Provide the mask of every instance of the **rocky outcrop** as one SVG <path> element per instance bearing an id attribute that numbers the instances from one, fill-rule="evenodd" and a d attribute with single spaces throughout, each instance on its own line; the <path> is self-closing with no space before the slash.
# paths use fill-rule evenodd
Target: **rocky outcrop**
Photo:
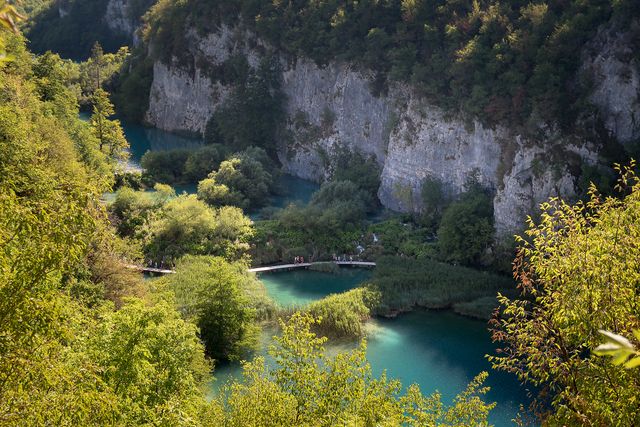
<path id="1" fill-rule="evenodd" d="M 122 33 L 133 37 L 137 24 L 130 18 L 129 4 L 127 0 L 110 0 L 107 4 L 105 19 L 109 28 L 115 32 Z"/>
<path id="2" fill-rule="evenodd" d="M 138 45 L 140 38 L 138 32 L 141 22 L 141 15 L 156 1 L 152 0 L 146 0 L 142 2 L 138 0 L 135 4 L 130 0 L 108 0 L 104 19 L 111 31 L 119 35 L 126 35 L 134 45 Z"/>
<path id="3" fill-rule="evenodd" d="M 183 132 L 203 134 L 208 120 L 213 113 L 217 104 L 216 99 L 224 97 L 228 88 L 212 83 L 209 77 L 201 70 L 196 68 L 192 73 L 177 67 L 170 67 L 157 61 L 154 65 L 154 78 L 150 93 L 149 109 L 146 116 L 147 121 L 151 124 L 164 130 L 175 132 Z"/>
<path id="4" fill-rule="evenodd" d="M 277 151 L 285 170 L 297 176 L 318 181 L 323 179 L 330 171 L 332 157 L 340 146 L 374 157 L 382 167 L 381 185 L 378 195 L 385 206 L 398 211 L 420 210 L 422 185 L 427 178 L 441 180 L 446 191 L 453 195 L 462 191 L 471 175 L 494 191 L 494 211 L 496 227 L 500 235 L 507 235 L 521 228 L 527 215 L 533 212 L 537 204 L 551 196 L 570 197 L 575 194 L 575 175 L 583 162 L 596 163 L 598 159 L 592 142 L 576 138 L 560 137 L 558 133 L 543 128 L 544 143 L 526 139 L 513 130 L 502 127 L 488 128 L 469 118 L 448 115 L 413 93 L 409 86 L 393 84 L 385 95 L 375 96 L 370 87 L 371 76 L 344 63 L 331 63 L 323 67 L 303 58 L 282 58 L 282 84 L 287 97 L 287 122 Z M 232 55 L 242 53 L 254 67 L 269 48 L 245 31 L 223 27 L 216 33 L 201 38 L 191 33 L 193 62 L 188 70 L 156 62 L 147 121 L 165 130 L 203 132 L 209 118 L 225 99 L 230 89 L 216 81 L 215 75 L 208 74 L 201 65 L 218 66 Z M 611 132 L 624 141 L 637 138 L 637 74 L 632 73 L 626 81 L 611 75 L 611 67 L 598 68 L 593 64 L 615 61 L 607 54 L 601 53 L 606 60 L 592 59 L 590 68 L 603 73 L 592 100 L 604 112 L 609 111 Z"/>
<path id="5" fill-rule="evenodd" d="M 633 43 L 633 37 L 639 37 L 640 31 L 640 22 L 634 22 L 629 31 L 620 32 L 613 28 L 601 28 L 596 37 L 587 45 L 583 54 L 581 76 L 585 83 L 593 86 L 590 100 L 597 108 L 607 130 L 625 145 L 640 141 L 640 63 L 637 56 L 637 42 Z"/>

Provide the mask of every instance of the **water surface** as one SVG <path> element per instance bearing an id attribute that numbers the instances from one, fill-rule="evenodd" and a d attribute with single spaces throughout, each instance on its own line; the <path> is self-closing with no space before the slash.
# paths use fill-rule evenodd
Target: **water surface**
<path id="1" fill-rule="evenodd" d="M 489 371 L 489 377 L 485 384 L 492 388 L 484 401 L 498 402 L 489 419 L 491 423 L 498 427 L 514 425 L 510 422 L 516 415 L 520 404 L 528 401 L 526 394 L 514 377 L 501 372 L 492 371 L 484 355 L 493 353 L 495 349 L 485 323 L 460 316 L 448 311 L 424 311 L 420 310 L 391 319 L 374 319 L 367 324 L 368 342 L 367 357 L 376 376 L 386 370 L 389 378 L 399 379 L 405 388 L 414 383 L 418 384 L 424 394 L 430 394 L 437 390 L 441 393 L 445 403 L 450 404 L 455 396 L 464 390 L 474 377 L 482 371 Z M 260 277 L 272 298 L 280 305 L 287 306 L 304 304 L 321 298 L 331 293 L 343 292 L 356 286 L 370 277 L 369 270 L 343 269 L 338 275 L 302 270 L 289 272 L 266 274 Z M 212 386 L 213 394 L 229 379 L 241 378 L 240 366 L 232 364 L 217 367 L 214 373 L 217 381 Z M 357 347 L 357 341 L 327 344 L 327 351 L 331 354 Z M 278 332 L 272 328 L 265 328 L 261 338 L 261 349 L 256 353 L 264 356 L 272 336 Z"/>
<path id="2" fill-rule="evenodd" d="M 289 272 L 265 274 L 261 275 L 260 279 L 264 284 L 270 297 L 281 307 L 302 306 L 333 293 L 341 293 L 353 288 L 369 279 L 371 275 L 370 270 L 355 268 L 341 268 L 340 274 L 303 270 L 296 270 Z"/>

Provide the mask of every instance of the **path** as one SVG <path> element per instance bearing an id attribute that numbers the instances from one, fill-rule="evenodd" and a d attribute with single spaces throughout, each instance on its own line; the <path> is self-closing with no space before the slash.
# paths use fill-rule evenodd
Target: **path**
<path id="1" fill-rule="evenodd" d="M 271 272 L 303 268 L 307 268 L 313 265 L 324 264 L 328 262 L 315 262 L 313 263 L 306 263 L 288 264 L 263 267 L 252 268 L 247 271 L 256 273 Z M 349 266 L 373 267 L 377 266 L 375 262 L 353 261 L 335 261 L 331 262 L 338 265 Z"/>
<path id="2" fill-rule="evenodd" d="M 313 265 L 325 264 L 328 262 L 316 262 L 312 263 L 307 263 L 287 264 L 253 268 L 248 270 L 249 272 L 258 273 L 282 271 L 286 271 L 294 269 L 307 268 Z M 176 274 L 175 270 L 147 267 L 135 265 L 127 265 L 128 268 L 148 273 L 167 274 Z M 355 261 L 333 261 L 332 263 L 341 266 L 376 267 L 376 262 Z"/>
<path id="3" fill-rule="evenodd" d="M 130 264 L 126 266 L 128 268 L 148 273 L 169 274 L 175 274 L 176 272 L 175 270 L 158 268 L 148 267 Z"/>

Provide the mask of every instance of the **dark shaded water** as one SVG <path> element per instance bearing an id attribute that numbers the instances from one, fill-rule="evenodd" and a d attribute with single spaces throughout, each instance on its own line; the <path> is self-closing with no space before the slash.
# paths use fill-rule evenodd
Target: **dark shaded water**
<path id="1" fill-rule="evenodd" d="M 514 378 L 503 373 L 492 371 L 484 355 L 494 352 L 485 323 L 463 317 L 447 311 L 416 311 L 391 319 L 375 319 L 367 324 L 368 336 L 367 356 L 376 376 L 386 370 L 389 377 L 401 380 L 404 387 L 416 382 L 426 395 L 438 390 L 442 395 L 445 403 L 450 403 L 455 396 L 466 388 L 467 384 L 481 371 L 489 371 L 489 377 L 485 385 L 492 387 L 485 400 L 497 403 L 497 407 L 491 412 L 490 422 L 499 427 L 513 425 L 511 421 L 516 415 L 520 404 L 527 402 L 526 394 Z M 310 271 L 297 271 L 262 275 L 261 279 L 273 299 L 282 306 L 299 306 L 333 293 L 343 292 L 370 278 L 370 273 L 365 270 L 346 269 L 335 275 Z M 240 366 L 232 364 L 218 367 L 215 372 L 216 381 L 212 387 L 213 394 L 229 379 L 240 378 Z M 358 344 L 354 342 L 328 344 L 327 350 L 332 353 L 353 348 Z M 266 349 L 276 331 L 270 328 L 263 331 L 261 355 L 266 355 Z"/>
<path id="2" fill-rule="evenodd" d="M 145 127 L 135 124 L 123 122 L 122 127 L 125 135 L 130 145 L 130 156 L 127 167 L 133 169 L 140 169 L 140 162 L 143 155 L 148 151 L 162 151 L 174 149 L 183 149 L 192 150 L 201 147 L 204 142 L 200 139 L 190 138 L 174 134 L 157 129 Z M 280 176 L 278 182 L 279 194 L 272 197 L 269 206 L 279 208 L 295 202 L 307 203 L 312 195 L 319 187 L 316 183 L 298 178 L 293 176 L 284 174 Z M 187 193 L 192 194 L 197 193 L 197 183 L 174 185 L 177 194 Z M 258 219 L 260 215 L 254 214 L 252 219 Z"/>

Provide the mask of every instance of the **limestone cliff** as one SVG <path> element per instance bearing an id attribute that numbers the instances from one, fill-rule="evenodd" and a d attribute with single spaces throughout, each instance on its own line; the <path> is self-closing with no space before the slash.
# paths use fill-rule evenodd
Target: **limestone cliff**
<path id="1" fill-rule="evenodd" d="M 640 33 L 640 23 L 636 21 L 628 32 L 620 32 L 610 28 L 602 28 L 594 39 L 587 46 L 583 54 L 582 77 L 589 84 L 594 86 L 589 100 L 597 107 L 606 128 L 622 143 L 626 145 L 636 142 L 640 139 L 640 68 L 637 45 L 631 38 Z"/>
<path id="2" fill-rule="evenodd" d="M 116 34 L 127 36 L 135 46 L 139 44 L 140 38 L 138 32 L 141 22 L 141 15 L 156 1 L 152 0 L 146 0 L 133 2 L 132 0 L 108 0 L 104 19 L 111 31 Z"/>
<path id="3" fill-rule="evenodd" d="M 448 115 L 417 95 L 407 85 L 393 84 L 385 95 L 375 96 L 371 89 L 371 76 L 347 64 L 334 62 L 323 67 L 303 58 L 281 58 L 283 88 L 287 97 L 287 123 L 277 152 L 286 171 L 304 178 L 320 180 L 328 173 L 330 155 L 340 146 L 374 156 L 382 167 L 382 182 L 378 195 L 384 206 L 397 211 L 419 210 L 422 183 L 428 177 L 440 180 L 451 194 L 461 192 L 469 176 L 474 175 L 486 186 L 494 190 L 495 223 L 499 234 L 505 235 L 522 228 L 526 215 L 534 212 L 536 204 L 554 195 L 570 197 L 575 193 L 575 175 L 581 164 L 598 162 L 596 144 L 583 138 L 562 136 L 556 131 L 541 127 L 539 140 L 528 140 L 514 130 L 502 127 L 488 128 L 468 117 Z M 202 68 L 201 64 L 220 65 L 232 54 L 243 53 L 254 66 L 267 48 L 246 31 L 223 26 L 215 33 L 202 38 L 190 33 L 193 62 L 186 70 L 175 65 L 155 64 L 149 109 L 146 118 L 150 124 L 169 131 L 203 132 L 207 121 L 229 93 L 229 89 L 218 82 Z M 611 47 L 622 49 L 623 39 L 609 39 L 601 50 L 594 46 L 585 56 L 583 74 L 597 74 L 592 100 L 612 134 L 623 142 L 638 138 L 638 69 L 635 63 L 623 74 Z"/>

